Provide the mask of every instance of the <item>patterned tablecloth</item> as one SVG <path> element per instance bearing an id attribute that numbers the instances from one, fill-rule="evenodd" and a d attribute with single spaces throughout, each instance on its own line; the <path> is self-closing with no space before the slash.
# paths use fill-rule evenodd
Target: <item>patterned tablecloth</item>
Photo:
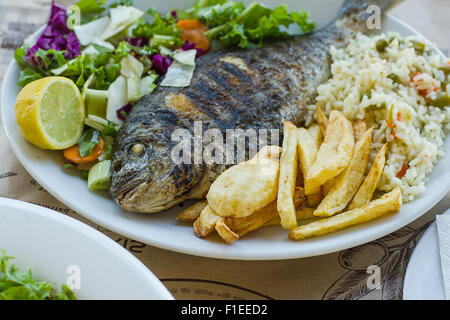
<path id="1" fill-rule="evenodd" d="M 373 242 L 332 254 L 309 258 L 279 261 L 245 261 L 221 260 L 191 256 L 159 249 L 119 235 L 92 223 L 64 205 L 54 198 L 34 180 L 28 174 L 13 154 L 3 130 L 0 130 L 0 196 L 26 201 L 44 206 L 82 221 L 103 232 L 132 253 L 154 272 L 177 299 L 401 299 L 404 274 L 410 256 L 418 240 L 436 215 L 450 207 L 450 193 L 426 214 L 406 227 Z M 0 0 L 0 82 L 17 46 L 20 46 L 24 38 L 33 32 L 47 20 L 50 0 Z M 450 29 L 450 0 L 407 0 L 391 12 L 411 25 L 437 44 L 447 55 L 450 48 L 450 41 L 447 34 Z M 381 286 L 376 289 L 368 289 L 367 282 L 369 275 L 366 268 L 371 265 L 378 265 L 381 269 Z M 59 2 L 66 5 L 73 1 L 66 0 Z"/>

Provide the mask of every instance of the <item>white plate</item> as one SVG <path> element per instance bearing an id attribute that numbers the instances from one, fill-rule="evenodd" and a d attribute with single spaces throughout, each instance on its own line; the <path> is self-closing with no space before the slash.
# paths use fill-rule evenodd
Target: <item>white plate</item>
<path id="1" fill-rule="evenodd" d="M 414 250 L 407 267 L 404 280 L 403 295 L 403 300 L 446 300 L 439 249 L 439 241 L 436 221 L 431 224 L 422 237 Z M 450 211 L 447 211 L 443 214 L 450 214 Z"/>
<path id="2" fill-rule="evenodd" d="M 69 277 L 77 283 L 74 277 L 79 277 L 79 289 L 73 289 L 78 299 L 174 299 L 166 288 L 140 261 L 118 244 L 106 236 L 87 225 L 67 216 L 39 206 L 15 200 L 0 198 L 0 249 L 6 250 L 7 255 L 16 257 L 11 261 L 23 271 L 30 267 L 35 278 L 39 281 L 47 281 L 60 290 L 62 284 L 67 283 Z"/>
<path id="3" fill-rule="evenodd" d="M 445 164 L 450 162 L 450 140 L 446 139 L 445 148 L 446 156 L 438 162 L 430 175 L 426 193 L 416 200 L 403 206 L 400 213 L 325 236 L 313 238 L 298 242 L 288 240 L 286 231 L 276 227 L 260 229 L 252 233 L 230 246 L 225 244 L 214 235 L 203 241 L 195 237 L 191 225 L 178 222 L 175 218 L 182 208 L 176 207 L 160 214 L 138 214 L 124 212 L 112 201 L 108 193 L 98 193 L 89 191 L 84 180 L 64 173 L 60 168 L 63 163 L 61 153 L 41 150 L 31 145 L 24 140 L 15 121 L 14 109 L 15 99 L 20 87 L 16 85 L 20 69 L 14 61 L 9 66 L 3 83 L 2 98 L 2 113 L 3 125 L 11 145 L 18 159 L 32 176 L 55 197 L 90 220 L 111 230 L 154 246 L 189 254 L 228 259 L 263 260 L 297 258 L 324 254 L 363 244 L 388 234 L 408 224 L 426 212 L 445 196 L 450 187 L 450 169 Z M 335 15 L 338 8 L 335 1 L 322 0 L 314 2 L 318 5 L 311 6 L 312 1 L 288 1 L 292 4 L 296 3 L 300 7 L 308 7 L 311 12 L 311 17 L 316 21 L 323 20 L 324 14 L 330 16 L 329 10 L 325 14 L 321 7 L 332 2 Z M 384 31 L 396 31 L 403 35 L 418 34 L 415 30 L 393 17 L 387 16 L 383 23 Z M 165 7 L 183 7 L 183 1 L 165 1 Z"/>

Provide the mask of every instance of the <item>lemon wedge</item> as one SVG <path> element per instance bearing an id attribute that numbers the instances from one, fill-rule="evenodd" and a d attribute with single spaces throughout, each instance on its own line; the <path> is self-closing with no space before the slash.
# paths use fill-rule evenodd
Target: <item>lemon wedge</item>
<path id="1" fill-rule="evenodd" d="M 84 126 L 85 110 L 84 103 L 79 90 L 73 81 L 67 78 L 61 77 L 47 77 L 32 82 L 28 84 L 20 91 L 16 100 L 15 108 L 16 120 L 25 139 L 35 146 L 44 149 L 58 150 L 67 148 L 77 143 L 83 131 Z"/>

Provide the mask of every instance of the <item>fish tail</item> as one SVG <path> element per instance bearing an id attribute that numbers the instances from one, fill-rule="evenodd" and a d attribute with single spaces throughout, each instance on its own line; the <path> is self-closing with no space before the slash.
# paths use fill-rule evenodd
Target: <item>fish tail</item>
<path id="1" fill-rule="evenodd" d="M 345 0 L 340 10 L 338 17 L 337 23 L 343 25 L 348 28 L 354 29 L 356 31 L 368 31 L 367 23 L 374 14 L 378 14 L 382 15 L 391 9 L 398 4 L 404 0 Z"/>

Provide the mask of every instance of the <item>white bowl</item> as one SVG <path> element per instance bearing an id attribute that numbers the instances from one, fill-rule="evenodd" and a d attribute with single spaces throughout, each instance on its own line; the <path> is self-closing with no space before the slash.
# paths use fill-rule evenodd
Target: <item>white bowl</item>
<path id="1" fill-rule="evenodd" d="M 93 228 L 74 219 L 54 211 L 35 205 L 15 200 L 0 198 L 0 249 L 5 250 L 7 255 L 16 258 L 10 261 L 24 272 L 30 267 L 36 280 L 49 282 L 60 291 L 62 284 L 71 283 L 75 285 L 74 292 L 79 299 L 174 299 L 166 288 L 139 260 L 117 243 Z"/>

